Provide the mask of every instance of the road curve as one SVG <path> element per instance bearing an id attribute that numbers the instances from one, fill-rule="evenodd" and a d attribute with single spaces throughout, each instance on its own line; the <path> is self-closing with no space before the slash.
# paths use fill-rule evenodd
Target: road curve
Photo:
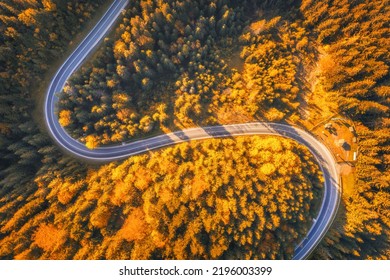
<path id="1" fill-rule="evenodd" d="M 315 157 L 324 175 L 324 194 L 320 210 L 314 222 L 307 235 L 295 249 L 293 259 L 306 259 L 323 238 L 333 221 L 339 205 L 341 189 L 339 182 L 339 176 L 335 159 L 329 150 L 319 141 L 309 133 L 299 128 L 284 124 L 259 122 L 193 128 L 141 140 L 116 146 L 102 147 L 92 150 L 88 149 L 84 144 L 72 138 L 59 123 L 56 111 L 56 104 L 58 100 L 56 93 L 61 92 L 67 80 L 99 42 L 116 21 L 127 4 L 129 0 L 115 0 L 97 24 L 76 49 L 62 65 L 54 76 L 48 90 L 44 106 L 45 119 L 47 127 L 52 137 L 59 146 L 77 157 L 102 162 L 122 159 L 152 150 L 192 140 L 198 140 L 212 138 L 248 135 L 277 135 L 293 139 L 306 146 Z"/>

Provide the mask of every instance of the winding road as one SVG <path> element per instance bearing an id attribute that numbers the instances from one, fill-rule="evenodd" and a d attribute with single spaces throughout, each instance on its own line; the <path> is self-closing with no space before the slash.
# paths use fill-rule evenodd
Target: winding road
<path id="1" fill-rule="evenodd" d="M 309 231 L 301 243 L 296 246 L 293 259 L 306 259 L 323 238 L 333 221 L 337 212 L 340 201 L 341 187 L 339 183 L 339 175 L 336 162 L 330 151 L 319 141 L 309 133 L 299 128 L 284 124 L 259 122 L 250 123 L 193 128 L 141 140 L 116 146 L 100 147 L 93 150 L 88 149 L 84 144 L 72 138 L 59 123 L 56 111 L 56 104 L 59 98 L 56 94 L 62 90 L 67 80 L 83 62 L 114 24 L 127 4 L 129 0 L 115 0 L 93 29 L 76 49 L 62 65 L 54 76 L 48 90 L 44 105 L 45 121 L 52 137 L 59 146 L 75 156 L 80 158 L 103 162 L 117 160 L 163 147 L 173 145 L 187 141 L 221 137 L 229 137 L 245 135 L 277 135 L 293 139 L 306 146 L 315 157 L 324 175 L 324 194 L 320 210 Z"/>

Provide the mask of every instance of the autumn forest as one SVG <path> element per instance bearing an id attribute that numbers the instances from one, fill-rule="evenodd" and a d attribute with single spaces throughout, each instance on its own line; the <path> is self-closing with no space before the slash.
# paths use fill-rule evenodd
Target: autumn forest
<path id="1" fill-rule="evenodd" d="M 260 121 L 277 122 L 302 128 L 325 143 L 337 159 L 343 187 L 341 202 L 335 220 L 319 245 L 309 257 L 313 259 L 390 259 L 390 75 L 389 71 L 390 53 L 389 27 L 390 7 L 388 0 L 243 0 L 132 0 L 108 34 L 57 95 L 56 113 L 60 124 L 69 134 L 92 150 L 189 128 Z M 79 159 L 60 149 L 49 135 L 43 119 L 43 100 L 54 72 L 98 20 L 112 1 L 38 0 L 4 0 L 0 5 L 0 259 L 291 259 L 295 248 L 306 235 L 320 208 L 324 190 L 324 176 L 318 161 L 306 147 L 293 140 L 278 136 L 243 136 L 193 141 L 151 151 L 119 161 L 97 163 Z M 357 158 L 342 158 L 349 148 L 334 148 L 344 133 L 352 133 Z M 325 126 L 342 119 L 349 123 L 347 132 L 326 132 Z"/>

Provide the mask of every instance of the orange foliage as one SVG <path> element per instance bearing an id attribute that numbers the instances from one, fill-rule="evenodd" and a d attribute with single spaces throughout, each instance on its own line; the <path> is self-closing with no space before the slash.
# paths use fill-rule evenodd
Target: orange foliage
<path id="1" fill-rule="evenodd" d="M 88 135 L 86 138 L 86 147 L 91 150 L 96 148 L 99 144 L 98 139 L 96 136 L 92 135 Z"/>
<path id="2" fill-rule="evenodd" d="M 111 216 L 111 212 L 109 208 L 106 206 L 101 206 L 94 211 L 91 216 L 90 221 L 93 226 L 101 229 L 104 228 L 108 225 L 109 220 Z"/>
<path id="3" fill-rule="evenodd" d="M 71 123 L 71 111 L 69 110 L 62 110 L 59 115 L 59 122 L 61 126 L 65 127 L 70 125 Z"/>
<path id="4" fill-rule="evenodd" d="M 127 218 L 122 227 L 118 233 L 118 236 L 128 241 L 141 240 L 145 237 L 148 231 L 148 225 L 145 220 L 145 215 L 142 209 L 138 208 L 135 208 Z"/>
<path id="5" fill-rule="evenodd" d="M 33 237 L 33 239 L 37 245 L 37 246 L 41 248 L 45 251 L 48 252 L 53 251 L 61 246 L 66 242 L 67 238 L 67 233 L 65 230 L 56 228 L 54 225 L 50 224 L 41 224 L 35 233 Z"/>
<path id="6" fill-rule="evenodd" d="M 209 184 L 202 179 L 203 178 L 195 177 L 192 184 L 192 191 L 191 196 L 192 194 L 192 199 L 196 200 L 200 196 L 207 190 L 209 189 Z"/>
<path id="7" fill-rule="evenodd" d="M 137 179 L 134 184 L 137 189 L 141 190 L 145 190 L 149 185 L 152 180 L 148 172 L 143 168 L 139 168 L 137 171 L 136 175 Z"/>

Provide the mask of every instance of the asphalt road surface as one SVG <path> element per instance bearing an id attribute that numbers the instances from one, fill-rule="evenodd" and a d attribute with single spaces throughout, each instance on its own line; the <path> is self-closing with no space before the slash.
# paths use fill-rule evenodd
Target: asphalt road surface
<path id="1" fill-rule="evenodd" d="M 231 137 L 243 135 L 276 135 L 293 139 L 307 147 L 316 159 L 324 175 L 324 194 L 320 210 L 309 231 L 300 244 L 296 246 L 293 259 L 306 259 L 323 238 L 333 221 L 339 205 L 341 190 L 337 165 L 332 154 L 325 146 L 309 133 L 299 128 L 285 124 L 260 122 L 192 128 L 137 141 L 109 147 L 101 147 L 91 150 L 82 143 L 72 138 L 59 123 L 56 108 L 58 98 L 56 94 L 62 90 L 67 80 L 82 63 L 87 56 L 92 52 L 95 46 L 99 43 L 116 21 L 127 4 L 129 0 L 115 0 L 101 19 L 77 48 L 62 65 L 54 76 L 47 93 L 44 110 L 46 123 L 51 136 L 60 147 L 77 157 L 100 162 L 117 160 L 163 147 L 169 146 L 188 141 L 222 137 Z"/>

